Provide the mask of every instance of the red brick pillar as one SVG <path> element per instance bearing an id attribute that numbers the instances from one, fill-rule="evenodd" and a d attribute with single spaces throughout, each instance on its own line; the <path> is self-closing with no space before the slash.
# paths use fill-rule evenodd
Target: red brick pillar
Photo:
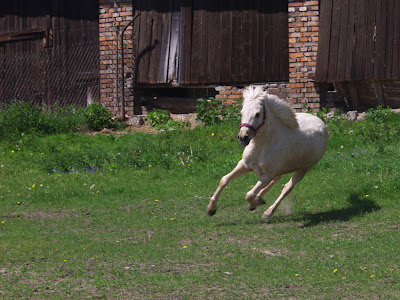
<path id="1" fill-rule="evenodd" d="M 298 110 L 302 109 L 305 101 L 307 101 L 309 106 L 316 110 L 320 108 L 320 99 L 315 87 L 314 80 L 316 68 L 317 51 L 319 34 L 319 1 L 311 1 L 289 0 L 288 9 L 289 35 L 289 90 L 288 99 L 294 109 Z"/>
<path id="2" fill-rule="evenodd" d="M 111 110 L 111 112 L 122 117 L 121 84 L 121 38 L 120 34 L 125 25 L 133 18 L 133 0 L 99 0 L 99 15 L 100 67 L 100 102 Z M 133 47 L 132 28 L 130 25 L 125 32 L 123 45 L 124 51 L 125 95 L 125 113 L 130 116 L 133 112 L 133 99 L 132 92 L 129 88 L 133 74 Z M 118 48 L 118 60 L 117 57 L 117 46 Z"/>

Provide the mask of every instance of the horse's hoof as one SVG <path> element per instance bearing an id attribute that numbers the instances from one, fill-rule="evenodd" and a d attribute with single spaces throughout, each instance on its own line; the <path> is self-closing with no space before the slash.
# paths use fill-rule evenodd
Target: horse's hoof
<path id="1" fill-rule="evenodd" d="M 260 197 L 256 197 L 255 201 L 257 206 L 265 205 L 267 203 Z"/>
<path id="2" fill-rule="evenodd" d="M 207 210 L 207 214 L 210 216 L 212 216 L 216 214 L 216 210 Z"/>
<path id="3" fill-rule="evenodd" d="M 262 220 L 263 219 L 267 221 L 270 219 L 271 219 L 272 215 L 273 214 L 269 214 L 265 212 L 264 212 L 262 216 Z"/>
<path id="4" fill-rule="evenodd" d="M 253 211 L 257 208 L 256 207 L 252 207 L 251 205 L 248 205 L 248 209 L 249 211 Z"/>

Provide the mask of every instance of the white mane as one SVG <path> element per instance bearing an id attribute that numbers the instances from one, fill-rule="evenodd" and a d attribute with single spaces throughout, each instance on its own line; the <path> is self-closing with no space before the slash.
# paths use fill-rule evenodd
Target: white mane
<path id="1" fill-rule="evenodd" d="M 247 101 L 260 101 L 264 103 L 264 107 L 266 108 L 268 107 L 276 116 L 279 119 L 286 125 L 291 128 L 297 128 L 299 127 L 294 110 L 290 108 L 288 104 L 284 101 L 274 95 L 269 94 L 265 91 L 263 86 L 257 85 L 251 85 L 244 89 L 243 95 L 244 99 L 243 104 L 244 106 Z"/>

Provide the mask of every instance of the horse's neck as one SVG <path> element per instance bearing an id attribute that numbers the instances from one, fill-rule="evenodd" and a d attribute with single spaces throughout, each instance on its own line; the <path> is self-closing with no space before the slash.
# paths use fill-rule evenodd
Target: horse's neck
<path id="1" fill-rule="evenodd" d="M 273 141 L 278 134 L 280 122 L 277 117 L 273 114 L 270 114 L 267 118 L 267 120 L 263 126 L 262 126 L 253 140 L 258 149 L 260 145 L 263 148 L 267 148 Z"/>

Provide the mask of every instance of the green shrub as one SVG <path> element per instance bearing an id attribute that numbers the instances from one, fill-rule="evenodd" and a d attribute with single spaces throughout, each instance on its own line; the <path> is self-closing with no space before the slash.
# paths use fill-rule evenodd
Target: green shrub
<path id="1" fill-rule="evenodd" d="M 151 124 L 150 125 L 156 128 L 161 126 L 167 124 L 168 121 L 171 120 L 171 115 L 169 111 L 160 109 L 154 109 L 149 113 L 147 117 L 147 121 Z"/>
<path id="2" fill-rule="evenodd" d="M 210 98 L 208 99 L 202 98 L 198 100 L 196 108 L 197 116 L 197 120 L 201 121 L 206 126 L 219 124 L 223 122 L 226 123 L 236 123 L 240 121 L 240 111 L 241 101 L 237 101 L 233 104 L 228 105 L 223 103 L 221 99 Z"/>
<path id="3" fill-rule="evenodd" d="M 399 128 L 388 121 L 395 115 L 390 108 L 384 108 L 381 106 L 379 106 L 375 109 L 371 109 L 367 110 L 366 116 L 365 120 L 361 121 L 357 129 L 358 133 L 365 142 L 375 144 L 382 151 L 384 144 L 392 141 L 395 136 L 399 135 Z"/>
<path id="4" fill-rule="evenodd" d="M 43 134 L 66 133 L 70 132 L 74 132 L 86 127 L 86 122 L 84 114 L 85 108 L 80 108 L 75 106 L 71 106 L 63 107 L 56 105 L 57 106 L 51 107 L 47 110 L 43 110 L 41 115 L 39 124 L 38 129 L 38 133 Z"/>
<path id="5" fill-rule="evenodd" d="M 103 106 L 99 103 L 93 103 L 86 108 L 84 112 L 84 117 L 85 115 L 87 125 L 90 130 L 94 130 L 96 131 L 101 130 L 105 128 L 112 128 L 115 124 L 114 119 L 113 121 L 113 116 L 110 111 L 110 110 Z"/>
<path id="6" fill-rule="evenodd" d="M 23 133 L 44 135 L 49 134 L 75 132 L 82 129 L 100 130 L 104 128 L 113 128 L 116 124 L 110 111 L 99 103 L 95 103 L 86 108 L 82 108 L 75 106 L 70 106 L 62 107 L 58 105 L 50 106 L 44 109 L 31 103 L 18 100 L 15 100 L 10 103 L 0 106 L 0 138 L 11 139 L 17 138 Z"/>
<path id="7" fill-rule="evenodd" d="M 39 125 L 41 116 L 41 109 L 31 103 L 15 100 L 9 104 L 1 106 L 0 121 L 0 137 L 9 137 L 23 133 L 28 133 L 36 131 Z"/>

